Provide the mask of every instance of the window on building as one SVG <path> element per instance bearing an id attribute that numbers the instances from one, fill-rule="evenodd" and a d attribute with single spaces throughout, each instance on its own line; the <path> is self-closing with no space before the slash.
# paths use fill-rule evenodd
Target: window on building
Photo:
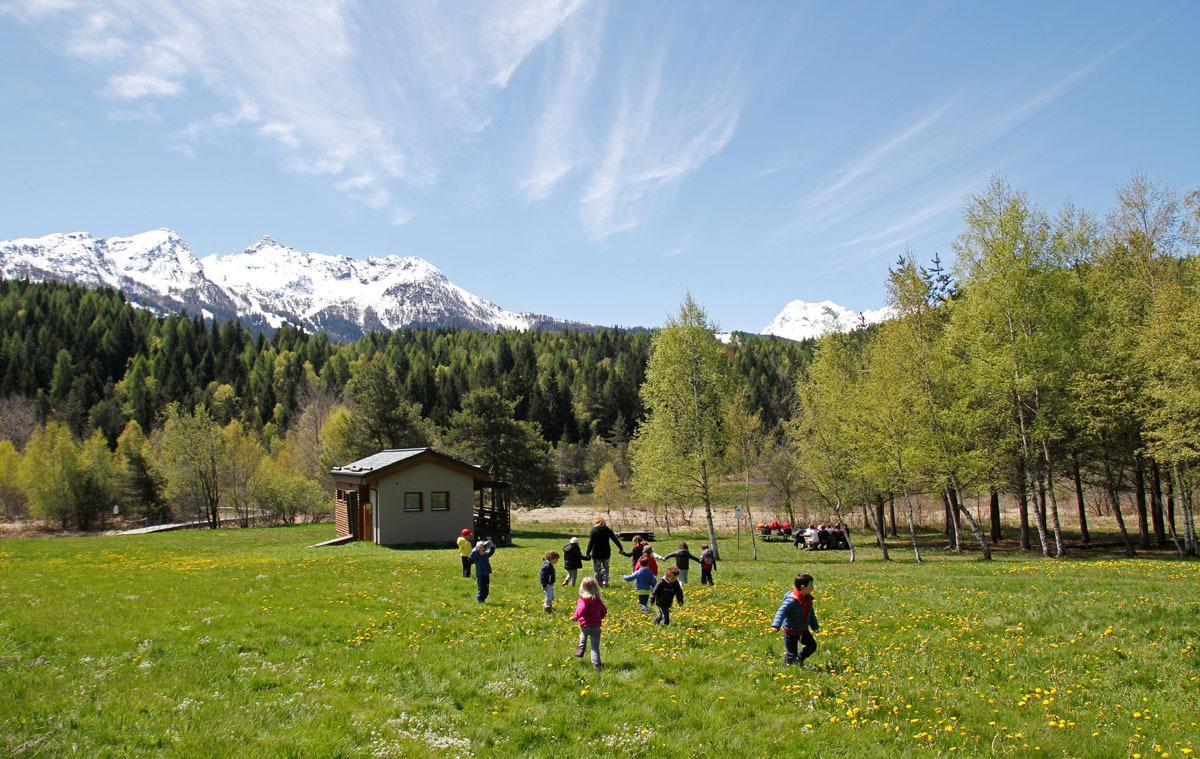
<path id="1" fill-rule="evenodd" d="M 435 491 L 431 493 L 431 511 L 449 511 L 449 495 L 448 491 Z"/>
<path id="2" fill-rule="evenodd" d="M 404 512 L 419 512 L 423 510 L 423 494 L 420 492 L 406 492 L 404 495 Z"/>

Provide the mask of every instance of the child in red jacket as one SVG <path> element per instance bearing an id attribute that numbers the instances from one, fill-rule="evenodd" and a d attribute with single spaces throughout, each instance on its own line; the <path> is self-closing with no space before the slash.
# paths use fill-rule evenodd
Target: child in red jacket
<path id="1" fill-rule="evenodd" d="M 600 596 L 600 587 L 596 578 L 590 576 L 583 579 L 580 586 L 579 599 L 576 609 L 571 619 L 579 622 L 580 628 L 579 646 L 575 653 L 576 657 L 582 657 L 590 640 L 591 661 L 596 670 L 601 670 L 600 638 L 602 621 L 608 612 Z"/>

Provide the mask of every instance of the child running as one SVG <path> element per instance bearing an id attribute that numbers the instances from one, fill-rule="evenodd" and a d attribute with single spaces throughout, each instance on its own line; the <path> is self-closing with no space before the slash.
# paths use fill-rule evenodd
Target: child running
<path id="1" fill-rule="evenodd" d="M 632 547 L 629 553 L 631 560 L 631 570 L 637 570 L 644 549 L 644 539 L 639 535 L 635 535 L 632 540 Z"/>
<path id="2" fill-rule="evenodd" d="M 716 563 L 716 559 L 715 554 L 708 544 L 703 544 L 700 557 L 701 573 L 701 584 L 713 585 L 712 573 L 715 569 Z"/>
<path id="3" fill-rule="evenodd" d="M 643 555 L 636 570 L 623 578 L 627 582 L 634 581 L 638 595 L 640 612 L 649 613 L 648 602 L 650 592 L 655 586 L 657 579 L 649 566 L 650 558 Z"/>
<path id="4" fill-rule="evenodd" d="M 580 637 L 575 656 L 582 657 L 590 640 L 591 662 L 596 670 L 601 670 L 600 638 L 602 621 L 608 612 L 600 596 L 600 585 L 594 577 L 584 577 L 580 585 L 579 600 L 571 618 L 580 624 Z"/>
<path id="5" fill-rule="evenodd" d="M 682 588 L 679 581 L 680 571 L 677 567 L 668 567 L 665 572 L 664 577 L 658 581 L 652 592 L 652 600 L 660 612 L 654 621 L 655 625 L 661 622 L 665 626 L 670 625 L 670 610 L 673 603 L 677 599 L 680 606 L 684 606 L 684 598 Z"/>
<path id="6" fill-rule="evenodd" d="M 679 576 L 679 580 L 681 584 L 687 584 L 688 580 L 688 574 L 691 562 L 701 563 L 701 558 L 690 553 L 687 541 L 680 541 L 678 550 L 668 554 L 663 558 L 668 559 L 675 558 Z"/>
<path id="7" fill-rule="evenodd" d="M 658 554 L 653 550 L 653 546 L 649 543 L 644 543 L 643 548 L 642 557 L 647 559 L 648 565 L 652 573 L 656 576 L 659 574 L 658 559 L 664 559 L 664 557 Z"/>
<path id="8" fill-rule="evenodd" d="M 771 624 L 772 633 L 783 629 L 785 648 L 784 664 L 803 663 L 817 648 L 816 641 L 809 630 L 818 631 L 819 625 L 813 606 L 812 590 L 814 579 L 810 574 L 798 574 L 794 581 L 794 589 L 785 593 L 784 599 Z M 798 646 L 802 641 L 803 649 L 797 652 Z"/>
<path id="9" fill-rule="evenodd" d="M 564 586 L 572 586 L 576 583 L 578 570 L 582 568 L 584 559 L 577 537 L 571 537 L 569 542 L 564 547 L 563 557 L 566 576 L 563 583 Z"/>
<path id="10" fill-rule="evenodd" d="M 554 566 L 560 555 L 554 551 L 549 551 L 545 556 L 543 564 L 540 571 L 540 581 L 544 596 L 544 612 L 551 613 L 554 599 L 556 575 Z"/>

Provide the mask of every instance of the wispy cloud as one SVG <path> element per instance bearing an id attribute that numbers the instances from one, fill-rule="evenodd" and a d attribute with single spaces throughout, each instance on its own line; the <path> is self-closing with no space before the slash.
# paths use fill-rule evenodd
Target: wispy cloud
<path id="1" fill-rule="evenodd" d="M 1011 147 L 999 152 L 1004 139 L 1036 114 L 1049 108 L 1144 34 L 1145 29 L 1022 98 L 1005 99 L 992 92 L 985 99 L 959 92 L 894 131 L 883 134 L 859 150 L 855 157 L 830 173 L 829 181 L 795 200 L 795 213 L 774 236 L 777 241 L 830 236 L 835 229 L 847 238 L 824 248 L 825 273 L 835 273 L 878 256 L 955 222 L 965 196 L 978 188 L 987 176 L 1013 157 Z M 914 204 L 912 198 L 931 198 L 935 200 Z"/>
<path id="2" fill-rule="evenodd" d="M 615 113 L 581 197 L 581 222 L 586 235 L 594 241 L 639 226 L 648 212 L 669 200 L 678 183 L 726 147 L 736 131 L 748 88 L 735 64 L 726 58 L 698 66 L 693 59 L 684 64 L 673 60 L 670 35 L 655 34 L 648 53 L 627 62 L 618 81 Z M 670 89 L 663 86 L 668 66 L 691 65 L 690 77 L 672 77 Z"/>
<path id="3" fill-rule="evenodd" d="M 987 132 L 997 136 L 1007 133 L 1035 114 L 1045 109 L 1066 95 L 1077 85 L 1088 78 L 1106 63 L 1142 38 L 1155 25 L 1152 23 L 1143 28 L 1124 41 L 1110 48 L 1098 56 L 1063 76 L 1046 87 L 1000 114 L 991 122 Z"/>
<path id="4" fill-rule="evenodd" d="M 71 55 L 109 69 L 102 94 L 115 100 L 144 102 L 206 94 L 232 103 L 241 116 L 230 122 L 227 109 L 174 129 L 171 139 L 192 154 L 208 132 L 242 128 L 274 147 L 285 169 L 334 177 L 334 185 L 371 208 L 388 211 L 392 220 L 411 218 L 411 211 L 393 201 L 394 195 L 430 186 L 438 178 L 442 157 L 487 126 L 496 94 L 505 88 L 524 60 L 580 8 L 584 0 L 507 0 L 462 13 L 453 7 L 417 0 L 367 12 L 355 2 L 340 0 L 318 6 L 275 0 L 237 3 L 220 0 L 126 0 L 24 1 L 15 13 L 29 23 L 66 23 L 63 49 Z M 364 175 L 375 178 L 370 189 L 361 185 Z"/>
<path id="5" fill-rule="evenodd" d="M 896 134 L 887 136 L 878 144 L 866 151 L 850 165 L 842 170 L 828 186 L 824 187 L 801 203 L 810 208 L 822 205 L 856 182 L 874 172 L 899 150 L 930 130 L 941 120 L 953 103 L 948 102 L 936 107 L 913 123 Z"/>
<path id="6" fill-rule="evenodd" d="M 535 201 L 545 199 L 562 179 L 586 158 L 587 145 L 584 133 L 583 112 L 601 53 L 605 6 L 598 2 L 592 12 L 577 14 L 565 27 L 554 52 L 556 63 L 552 68 L 554 79 L 543 98 L 544 105 L 537 120 L 531 148 L 532 163 L 528 174 L 519 184 L 528 199 Z"/>

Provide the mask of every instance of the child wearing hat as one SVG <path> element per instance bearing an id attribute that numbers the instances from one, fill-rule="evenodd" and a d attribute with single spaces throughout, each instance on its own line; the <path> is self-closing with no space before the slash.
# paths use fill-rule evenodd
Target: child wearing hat
<path id="1" fill-rule="evenodd" d="M 566 574 L 563 584 L 565 586 L 572 586 L 576 584 L 578 570 L 582 568 L 584 559 L 577 537 L 571 537 L 569 542 L 564 545 L 563 554 L 564 567 Z"/>
<path id="2" fill-rule="evenodd" d="M 462 573 L 464 578 L 470 578 L 470 571 L 471 563 L 469 559 L 472 549 L 472 545 L 469 539 L 471 535 L 471 530 L 463 528 L 457 540 L 457 546 L 460 552 L 462 563 Z"/>

